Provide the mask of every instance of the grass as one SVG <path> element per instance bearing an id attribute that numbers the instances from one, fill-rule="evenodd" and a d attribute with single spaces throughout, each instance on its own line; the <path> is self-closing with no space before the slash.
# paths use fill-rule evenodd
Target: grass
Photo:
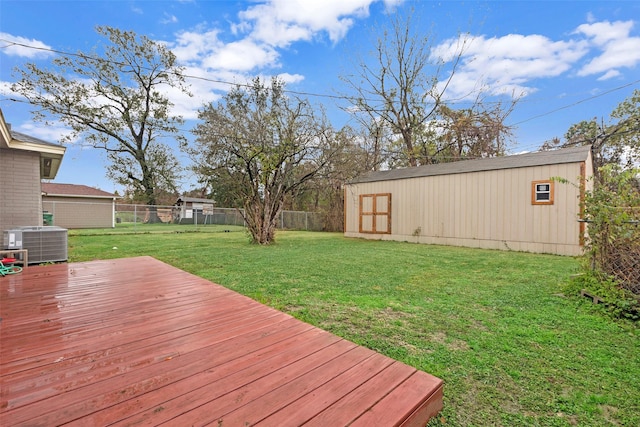
<path id="1" fill-rule="evenodd" d="M 245 230 L 242 226 L 209 224 L 205 225 L 201 224 L 179 224 L 163 223 L 149 224 L 141 222 L 136 223 L 132 222 L 126 222 L 124 223 L 118 223 L 115 228 L 103 229 L 81 229 L 69 230 L 69 234 L 73 236 L 92 235 L 129 234 L 150 234 L 173 233 L 208 232 L 241 231 Z"/>
<path id="2" fill-rule="evenodd" d="M 349 239 L 339 234 L 303 232 L 279 232 L 277 245 L 266 247 L 250 245 L 246 235 L 237 229 L 227 232 L 119 235 L 70 235 L 70 261 L 81 261 L 148 254 L 175 266 L 235 290 L 331 332 L 437 376 L 445 380 L 445 407 L 431 425 L 468 426 L 504 425 L 553 426 L 640 425 L 640 332 L 631 324 L 612 321 L 586 299 L 563 296 L 563 283 L 578 270 L 578 260 L 569 257 Z M 224 231 L 213 227 L 206 231 Z"/>

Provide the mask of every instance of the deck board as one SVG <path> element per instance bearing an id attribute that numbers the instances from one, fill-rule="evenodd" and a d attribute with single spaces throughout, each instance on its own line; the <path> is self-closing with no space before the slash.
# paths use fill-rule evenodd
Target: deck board
<path id="1" fill-rule="evenodd" d="M 143 425 L 293 426 L 303 425 L 422 426 L 442 408 L 442 380 L 307 324 L 232 291 L 146 256 L 114 260 L 29 267 L 19 274 L 0 278 L 0 426 L 108 425 Z"/>

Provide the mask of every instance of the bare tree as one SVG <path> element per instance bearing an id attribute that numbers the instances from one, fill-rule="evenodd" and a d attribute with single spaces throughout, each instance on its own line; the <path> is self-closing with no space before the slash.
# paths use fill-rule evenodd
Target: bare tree
<path id="1" fill-rule="evenodd" d="M 454 74 L 452 71 L 447 78 L 442 78 L 445 64 L 442 60 L 432 58 L 429 38 L 412 34 L 411 14 L 405 19 L 398 14 L 392 22 L 392 26 L 377 39 L 374 51 L 375 61 L 370 65 L 363 59 L 356 68 L 356 74 L 343 76 L 343 81 L 354 91 L 346 97 L 353 103 L 352 110 L 357 114 L 366 114 L 369 118 L 369 122 L 378 126 L 387 126 L 395 134 L 401 136 L 404 151 L 410 166 L 418 166 L 417 146 L 428 120 L 435 118 L 444 93 Z M 455 70 L 464 47 L 464 42 L 453 62 L 451 69 Z"/>
<path id="2" fill-rule="evenodd" d="M 466 37 L 462 36 L 452 45 L 454 51 L 447 60 L 435 56 L 429 37 L 415 34 L 411 14 L 404 18 L 398 14 L 391 22 L 391 27 L 384 30 L 376 42 L 371 63 L 363 60 L 355 68 L 357 73 L 341 77 L 352 92 L 346 95 L 351 104 L 348 109 L 356 115 L 364 115 L 374 128 L 385 128 L 397 138 L 387 148 L 390 153 L 389 166 L 414 166 L 436 162 L 456 160 L 473 155 L 501 155 L 504 151 L 504 142 L 509 130 L 504 121 L 516 103 L 505 109 L 499 104 L 488 110 L 484 108 L 479 95 L 470 108 L 458 111 L 451 108 L 445 101 L 445 95 L 455 75 L 469 41 Z M 371 134 L 377 133 L 377 129 L 371 128 Z"/>
<path id="3" fill-rule="evenodd" d="M 52 61 L 54 69 L 48 70 L 29 63 L 19 70 L 20 80 L 12 85 L 12 90 L 27 98 L 29 102 L 42 108 L 34 114 L 35 120 L 45 121 L 51 115 L 72 128 L 68 141 L 80 137 L 93 146 L 106 151 L 110 163 L 107 174 L 112 180 L 129 188 L 148 205 L 156 205 L 157 190 L 174 191 L 179 174 L 180 166 L 171 149 L 162 139 L 173 138 L 180 143 L 187 141 L 178 128 L 183 122 L 181 117 L 170 114 L 171 103 L 166 95 L 167 90 L 174 87 L 188 93 L 184 84 L 183 69 L 177 65 L 175 55 L 163 45 L 131 32 L 108 27 L 98 27 L 97 32 L 109 40 L 103 51 L 60 55 Z M 149 221 L 157 221 L 158 217 L 152 208 Z"/>

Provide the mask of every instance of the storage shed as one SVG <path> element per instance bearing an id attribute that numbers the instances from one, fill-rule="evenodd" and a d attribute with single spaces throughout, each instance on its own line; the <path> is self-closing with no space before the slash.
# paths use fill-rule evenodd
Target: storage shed
<path id="1" fill-rule="evenodd" d="M 45 225 L 55 225 L 70 229 L 93 228 L 115 228 L 115 204 L 116 196 L 111 193 L 85 185 L 54 183 L 48 183 L 42 182 L 42 204 L 45 220 L 50 217 L 53 223 Z"/>
<path id="2" fill-rule="evenodd" d="M 178 198 L 175 204 L 179 211 L 177 217 L 177 223 L 211 223 L 214 206 L 214 200 L 210 199 L 183 196 Z"/>
<path id="3" fill-rule="evenodd" d="M 422 243 L 569 255 L 582 254 L 585 224 L 581 221 L 581 202 L 585 190 L 591 189 L 593 168 L 590 146 L 423 166 L 411 168 L 372 172 L 345 185 L 345 236 L 374 239 L 408 241 Z M 571 184 L 558 182 L 555 177 L 567 179 Z"/>

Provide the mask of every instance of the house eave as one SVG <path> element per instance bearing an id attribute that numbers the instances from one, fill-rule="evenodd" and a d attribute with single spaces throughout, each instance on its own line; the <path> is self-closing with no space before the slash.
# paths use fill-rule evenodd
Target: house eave
<path id="1" fill-rule="evenodd" d="M 54 179 L 57 174 L 59 168 L 66 150 L 66 147 L 59 145 L 47 143 L 38 143 L 37 140 L 25 141 L 15 138 L 14 134 L 5 120 L 2 112 L 0 109 L 0 148 L 7 149 L 34 152 L 40 153 L 40 169 L 41 179 Z"/>
<path id="2" fill-rule="evenodd" d="M 117 198 L 118 197 L 112 196 L 89 195 L 82 195 L 64 194 L 52 193 L 42 192 L 42 196 L 53 197 L 75 198 L 82 199 L 101 199 L 116 200 Z"/>

